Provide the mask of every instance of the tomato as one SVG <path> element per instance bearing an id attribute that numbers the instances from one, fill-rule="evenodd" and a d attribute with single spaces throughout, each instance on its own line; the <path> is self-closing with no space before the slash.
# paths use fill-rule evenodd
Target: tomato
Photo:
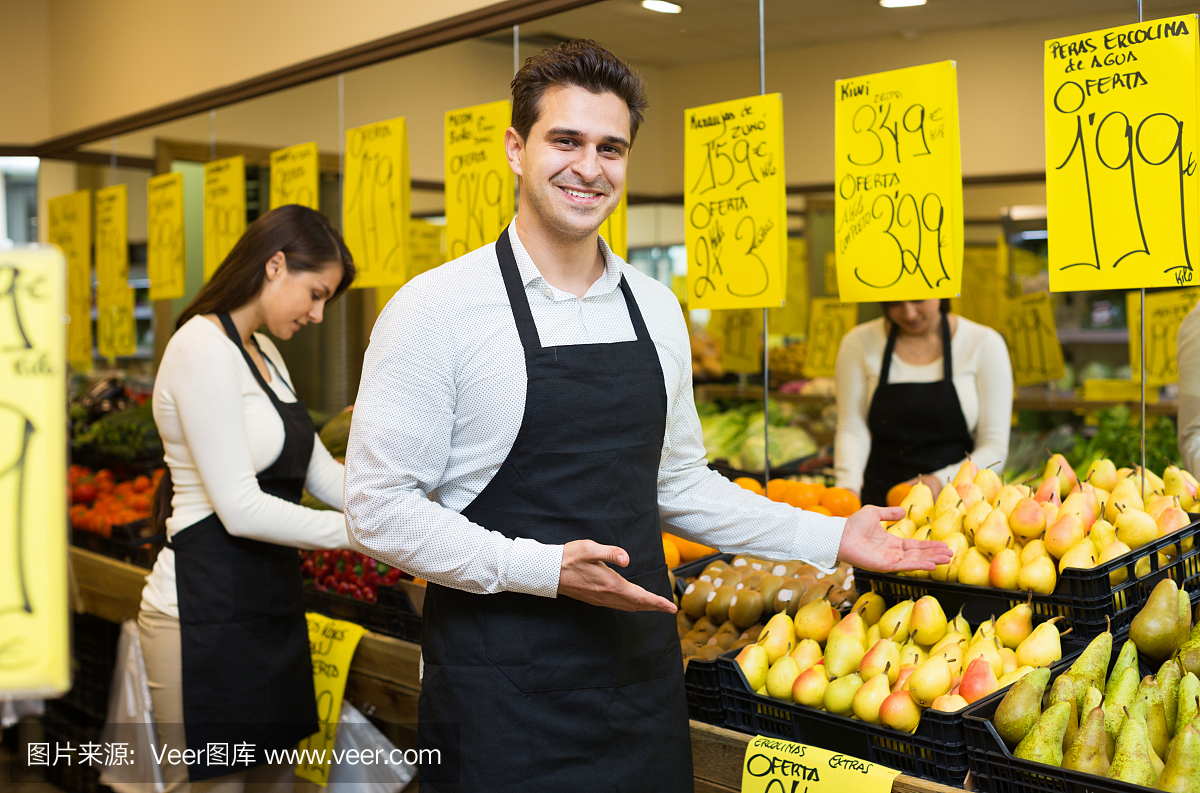
<path id="1" fill-rule="evenodd" d="M 89 482 L 80 482 L 73 487 L 71 493 L 71 499 L 74 503 L 81 504 L 90 504 L 95 501 L 98 493 L 96 485 Z"/>
<path id="2" fill-rule="evenodd" d="M 135 493 L 143 493 L 149 490 L 151 486 L 151 483 L 149 478 L 143 475 L 138 475 L 133 481 L 132 486 Z"/>

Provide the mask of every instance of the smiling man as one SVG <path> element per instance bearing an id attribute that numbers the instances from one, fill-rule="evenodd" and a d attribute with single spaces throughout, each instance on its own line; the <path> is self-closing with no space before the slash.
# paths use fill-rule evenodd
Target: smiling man
<path id="1" fill-rule="evenodd" d="M 591 41 L 572 41 L 531 57 L 513 81 L 513 124 L 504 137 L 510 167 L 520 178 L 520 213 L 496 242 L 415 278 L 392 298 L 373 330 L 348 444 L 345 504 L 351 543 L 365 553 L 430 581 L 424 605 L 423 676 L 418 730 L 421 749 L 440 749 L 453 768 L 421 767 L 422 791 L 692 791 L 691 752 L 679 643 L 659 528 L 730 551 L 832 566 L 840 559 L 875 569 L 927 569 L 951 559 L 945 544 L 898 539 L 882 530 L 879 520 L 903 518 L 903 510 L 867 507 L 848 520 L 808 513 L 753 495 L 708 469 L 693 397 L 687 325 L 672 291 L 623 262 L 596 233 L 622 196 L 630 153 L 646 104 L 643 81 L 628 65 Z"/>

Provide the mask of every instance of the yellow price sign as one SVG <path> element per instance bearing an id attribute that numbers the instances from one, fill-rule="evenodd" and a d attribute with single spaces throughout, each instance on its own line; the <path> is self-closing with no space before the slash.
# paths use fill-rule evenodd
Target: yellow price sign
<path id="1" fill-rule="evenodd" d="M 810 304 L 807 351 L 803 372 L 807 377 L 834 377 L 836 370 L 836 360 L 842 337 L 857 324 L 857 304 L 844 302 L 836 298 L 813 298 Z"/>
<path id="2" fill-rule="evenodd" d="M 274 151 L 270 155 L 270 210 L 288 204 L 296 204 L 315 210 L 319 208 L 319 154 L 316 142 L 309 142 Z"/>
<path id="3" fill-rule="evenodd" d="M 688 308 L 739 309 L 782 306 L 786 293 L 787 263 L 787 220 L 785 196 L 782 100 L 778 93 L 741 99 L 685 110 L 685 198 L 688 300 Z"/>
<path id="4" fill-rule="evenodd" d="M 787 292 L 784 307 L 768 309 L 768 333 L 775 335 L 789 335 L 806 333 L 808 329 L 809 292 L 808 286 L 807 249 L 806 239 L 799 237 L 788 237 L 787 242 Z"/>
<path id="5" fill-rule="evenodd" d="M 1089 379 L 1084 381 L 1083 388 L 1083 399 L 1090 401 L 1112 401 L 1135 402 L 1140 401 L 1141 395 L 1140 382 L 1133 382 L 1128 380 L 1108 379 Z M 1147 404 L 1153 404 L 1158 402 L 1158 389 L 1147 390 L 1145 395 Z"/>
<path id="6" fill-rule="evenodd" d="M 1200 225 L 1197 162 L 1197 70 L 1200 36 L 1196 14 L 1119 27 L 1047 41 L 1044 53 L 1048 230 L 1053 243 L 1049 253 L 1050 290 L 1073 291 L 1193 285 Z"/>
<path id="7" fill-rule="evenodd" d="M 1003 328 L 1004 298 L 1008 291 L 1008 275 L 1002 271 L 998 248 L 994 245 L 973 245 L 965 248 L 963 262 L 961 296 L 952 300 L 952 311 L 971 320 L 998 330 Z"/>
<path id="8" fill-rule="evenodd" d="M 757 373 L 762 371 L 762 338 L 763 325 L 761 309 L 736 309 L 713 311 L 708 322 L 708 333 L 718 342 L 721 352 L 721 367 L 725 372 L 744 373 Z"/>
<path id="9" fill-rule="evenodd" d="M 56 697 L 70 688 L 67 585 L 67 530 L 61 484 L 65 481 L 67 440 L 65 431 L 66 391 L 66 328 L 61 319 L 66 296 L 67 265 L 60 250 L 49 248 L 0 250 L 0 366 L 6 374 L 0 380 L 0 549 L 0 694 L 20 698 Z"/>
<path id="10" fill-rule="evenodd" d="M 91 223 L 92 198 L 90 190 L 83 190 L 48 200 L 49 217 L 48 240 L 62 250 L 67 262 L 67 309 L 70 320 L 67 336 L 67 359 L 72 367 L 82 372 L 91 372 L 93 354 L 91 308 L 92 304 L 92 281 L 91 262 L 92 256 Z"/>
<path id="11" fill-rule="evenodd" d="M 334 619 L 315 613 L 307 613 L 307 619 L 320 730 L 299 743 L 297 747 L 303 760 L 296 768 L 296 774 L 323 787 L 327 785 L 330 769 L 331 751 L 334 747 L 340 711 L 349 670 L 356 647 L 365 631 L 363 627 L 351 622 Z M 324 759 L 320 764 L 312 761 L 317 757 Z"/>
<path id="12" fill-rule="evenodd" d="M 205 163 L 203 248 L 204 252 L 204 281 L 207 282 L 245 231 L 247 217 L 244 158 L 240 156 Z"/>
<path id="13" fill-rule="evenodd" d="M 599 229 L 599 234 L 605 241 L 614 254 L 624 260 L 628 257 L 628 214 L 627 191 L 623 191 L 621 200 L 610 215 L 601 225 Z"/>
<path id="14" fill-rule="evenodd" d="M 515 176 L 508 164 L 504 144 L 504 135 L 511 122 L 511 103 L 506 100 L 446 112 L 445 120 L 445 208 L 448 257 L 452 260 L 495 240 L 515 214 Z"/>
<path id="15" fill-rule="evenodd" d="M 409 226 L 408 265 L 409 270 L 407 281 L 446 262 L 445 247 L 445 227 L 437 225 L 421 219 L 411 219 Z M 376 299 L 377 313 L 381 312 L 391 298 L 401 287 L 397 286 L 376 287 Z"/>
<path id="16" fill-rule="evenodd" d="M 99 354 L 109 358 L 132 356 L 136 351 L 136 331 L 133 313 L 135 301 L 134 291 L 128 284 L 128 204 L 127 185 L 121 184 L 96 190 L 94 205 L 95 227 L 95 248 L 97 279 L 97 328 Z"/>
<path id="17" fill-rule="evenodd" d="M 1003 334 L 1009 350 L 1015 385 L 1022 386 L 1056 380 L 1064 376 L 1064 367 L 1062 351 L 1057 335 L 1051 296 L 1046 291 L 1021 296 L 1006 301 L 1004 313 Z"/>
<path id="18" fill-rule="evenodd" d="M 1146 338 L 1147 386 L 1155 388 L 1178 381 L 1177 346 L 1177 336 L 1182 319 L 1193 309 L 1200 297 L 1200 287 L 1149 293 L 1146 297 Z M 1127 292 L 1126 298 L 1129 333 L 1129 353 L 1132 371 L 1131 380 L 1141 383 L 1141 299 L 1138 291 Z"/>
<path id="19" fill-rule="evenodd" d="M 962 182 L 956 73 L 954 61 L 946 61 L 835 82 L 835 240 L 840 298 L 855 302 L 950 298 L 959 294 L 963 246 Z"/>
<path id="20" fill-rule="evenodd" d="M 745 751 L 741 789 L 742 793 L 844 793 L 890 793 L 895 778 L 901 771 L 825 749 L 759 735 L 749 742 Z"/>
<path id="21" fill-rule="evenodd" d="M 186 287 L 186 256 L 183 196 L 183 175 L 179 173 L 168 173 L 153 177 L 148 182 L 148 224 L 147 267 L 150 281 L 149 300 L 154 301 L 176 299 L 184 296 Z"/>
<path id="22" fill-rule="evenodd" d="M 411 201 L 411 189 L 406 122 L 403 117 L 347 130 L 344 181 L 344 238 L 354 258 L 357 274 L 353 286 L 359 288 L 402 285 L 407 278 L 406 264 Z"/>

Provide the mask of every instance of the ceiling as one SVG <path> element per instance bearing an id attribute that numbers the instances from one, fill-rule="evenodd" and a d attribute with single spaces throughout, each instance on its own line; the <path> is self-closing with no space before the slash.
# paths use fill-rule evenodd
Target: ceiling
<path id="1" fill-rule="evenodd" d="M 757 0 L 673 0 L 684 8 L 681 14 L 663 14 L 642 9 L 639 0 L 608 0 L 520 25 L 521 38 L 530 43 L 550 44 L 557 40 L 581 37 L 593 38 L 634 63 L 665 67 L 752 57 L 757 54 L 758 36 Z M 918 37 L 923 33 L 961 28 L 977 28 L 1064 17 L 1127 12 L 1131 23 L 1137 20 L 1135 0 L 929 0 L 926 6 L 884 10 L 876 0 L 765 0 L 766 49 L 777 50 L 887 36 Z M 1143 16 L 1151 18 L 1196 11 L 1196 5 L 1182 6 L 1178 0 L 1146 0 Z M 503 32 L 487 39 L 511 47 L 511 35 Z"/>

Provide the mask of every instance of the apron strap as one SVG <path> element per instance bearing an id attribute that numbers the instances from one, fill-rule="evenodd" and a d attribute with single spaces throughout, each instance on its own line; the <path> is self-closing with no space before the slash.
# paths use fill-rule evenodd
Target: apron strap
<path id="1" fill-rule="evenodd" d="M 622 275 L 619 285 L 624 297 L 633 327 L 638 341 L 648 341 L 650 337 L 641 312 L 624 275 Z"/>
<path id="2" fill-rule="evenodd" d="M 221 313 L 217 315 L 229 338 L 235 343 L 260 386 L 272 402 L 277 406 L 281 403 L 274 391 L 265 380 L 243 344 L 236 327 L 228 313 Z M 272 365 L 267 356 L 259 349 L 260 353 L 268 365 Z M 255 341 L 255 348 L 259 347 Z"/>
<path id="3" fill-rule="evenodd" d="M 953 378 L 953 369 L 950 326 L 948 320 L 948 314 L 943 312 L 941 315 L 941 324 L 943 348 L 943 362 L 944 380 L 952 382 Z"/>
<path id="4" fill-rule="evenodd" d="M 891 323 L 892 325 L 886 344 L 881 366 L 878 387 L 887 385 L 894 349 L 898 335 L 898 325 Z"/>
<path id="5" fill-rule="evenodd" d="M 542 349 L 540 339 L 517 267 L 509 238 L 511 224 L 501 232 L 496 242 L 496 250 L 502 275 L 523 348 L 527 351 Z"/>

